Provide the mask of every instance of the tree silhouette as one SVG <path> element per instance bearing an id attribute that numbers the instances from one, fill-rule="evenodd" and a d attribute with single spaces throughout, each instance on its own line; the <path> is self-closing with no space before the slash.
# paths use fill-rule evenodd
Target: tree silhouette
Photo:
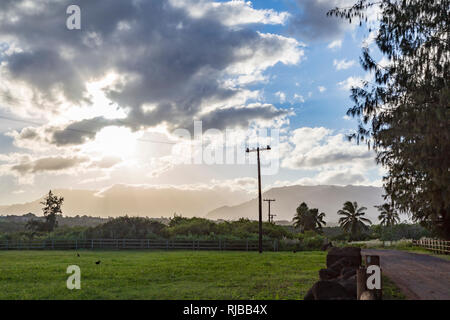
<path id="1" fill-rule="evenodd" d="M 350 239 L 355 240 L 362 230 L 368 229 L 365 223 L 372 224 L 372 222 L 368 219 L 363 217 L 365 214 L 366 207 L 358 207 L 357 202 L 346 201 L 343 206 L 343 209 L 339 210 L 337 213 L 342 216 L 339 220 L 339 224 L 344 231 L 350 234 Z"/>
<path id="2" fill-rule="evenodd" d="M 399 214 L 396 212 L 393 206 L 387 203 L 384 204 L 379 206 L 375 206 L 378 210 L 380 213 L 378 217 L 382 226 L 386 226 L 389 227 L 394 225 L 400 222 Z"/>
<path id="3" fill-rule="evenodd" d="M 332 9 L 327 15 L 340 17 L 349 21 L 359 20 L 360 24 L 366 23 L 370 8 L 379 7 L 379 18 L 376 23 L 367 22 L 369 33 L 372 27 L 378 28 L 375 43 L 387 63 L 380 63 L 380 59 L 371 55 L 369 47 L 363 47 L 361 62 L 364 69 L 374 75 L 374 81 L 366 81 L 359 87 L 353 87 L 351 96 L 354 103 L 347 114 L 359 119 L 359 127 L 352 137 L 358 141 L 364 141 L 374 148 L 377 154 L 376 160 L 388 169 L 387 175 L 383 178 L 385 190 L 400 213 L 411 213 L 413 220 L 436 231 L 444 237 L 450 239 L 450 80 L 450 29 L 449 0 L 424 1 L 420 0 L 397 1 L 387 0 L 358 0 L 353 7 Z"/>
<path id="4" fill-rule="evenodd" d="M 294 223 L 294 227 L 300 228 L 302 232 L 306 231 L 311 230 L 318 232 L 322 232 L 322 226 L 327 224 L 324 220 L 325 216 L 325 213 L 319 213 L 319 210 L 315 208 L 313 209 L 309 209 L 306 203 L 302 202 L 296 210 L 296 214 L 293 219 Z"/>
<path id="5" fill-rule="evenodd" d="M 50 190 L 46 198 L 40 204 L 45 206 L 42 208 L 44 216 L 46 220 L 45 224 L 46 224 L 46 231 L 50 232 L 54 230 L 57 226 L 58 222 L 57 221 L 57 215 L 62 213 L 62 209 L 61 209 L 64 199 L 63 197 L 59 197 L 53 194 L 51 190 Z"/>

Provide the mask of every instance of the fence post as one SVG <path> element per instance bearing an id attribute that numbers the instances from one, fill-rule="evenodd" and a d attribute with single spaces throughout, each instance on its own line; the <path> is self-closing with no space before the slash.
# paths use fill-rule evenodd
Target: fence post
<path id="1" fill-rule="evenodd" d="M 248 245 L 248 238 L 246 241 L 246 251 L 248 251 L 249 250 Z"/>
<path id="2" fill-rule="evenodd" d="M 166 240 L 166 250 L 170 249 L 169 248 L 169 240 Z"/>
<path id="3" fill-rule="evenodd" d="M 93 239 L 91 239 L 91 249 L 93 249 Z"/>
<path id="4" fill-rule="evenodd" d="M 9 248 L 9 244 L 7 239 L 6 241 L 6 250 L 10 249 Z"/>
<path id="5" fill-rule="evenodd" d="M 366 268 L 361 266 L 357 270 L 356 278 L 357 280 L 357 300 L 360 300 L 360 297 L 363 292 L 366 291 Z"/>

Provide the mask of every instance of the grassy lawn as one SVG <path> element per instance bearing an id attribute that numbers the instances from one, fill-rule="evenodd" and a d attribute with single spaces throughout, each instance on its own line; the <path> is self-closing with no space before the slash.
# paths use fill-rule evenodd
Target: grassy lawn
<path id="1" fill-rule="evenodd" d="M 80 251 L 81 257 L 77 257 L 75 251 L 1 251 L 0 256 L 0 299 L 301 299 L 318 278 L 318 270 L 324 267 L 326 254 L 322 252 L 266 252 L 261 255 L 255 252 L 153 251 Z M 81 290 L 67 290 L 66 285 L 67 277 L 66 268 L 73 263 L 81 268 Z M 98 260 L 102 260 L 98 266 L 94 263 Z"/>

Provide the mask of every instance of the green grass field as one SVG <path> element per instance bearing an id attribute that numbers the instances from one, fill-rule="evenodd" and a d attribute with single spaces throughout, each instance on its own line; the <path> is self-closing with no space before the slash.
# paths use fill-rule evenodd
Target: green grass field
<path id="1" fill-rule="evenodd" d="M 0 299 L 190 299 L 220 300 L 225 299 L 302 299 L 308 290 L 318 279 L 318 270 L 325 267 L 326 253 L 317 251 L 305 252 L 266 252 L 261 255 L 255 252 L 157 251 L 80 251 L 81 257 L 77 257 L 75 251 L 0 251 Z M 65 272 L 69 265 L 78 265 L 81 269 L 81 290 L 68 290 L 65 285 L 69 275 Z M 386 283 L 385 299 L 397 299 L 402 297 L 397 288 L 391 283 Z M 98 266 L 94 263 L 98 260 L 102 260 Z"/>
<path id="2" fill-rule="evenodd" d="M 261 255 L 255 252 L 247 252 L 159 251 L 81 251 L 79 259 L 74 251 L 2 251 L 0 255 L 0 299 L 302 299 L 306 292 L 318 278 L 318 270 L 324 267 L 326 254 L 322 252 L 266 252 Z M 66 268 L 73 263 L 81 268 L 81 290 L 67 290 L 66 285 L 67 277 Z M 98 260 L 102 260 L 100 266 L 94 263 Z"/>

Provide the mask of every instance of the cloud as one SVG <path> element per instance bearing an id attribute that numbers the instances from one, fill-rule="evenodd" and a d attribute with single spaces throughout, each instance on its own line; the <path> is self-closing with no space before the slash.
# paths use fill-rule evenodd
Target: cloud
<path id="1" fill-rule="evenodd" d="M 61 118 L 75 108 L 95 108 L 95 97 L 86 86 L 91 81 L 101 80 L 111 74 L 117 75 L 113 81 L 101 88 L 106 100 L 111 102 L 111 111 L 118 108 L 127 115 L 120 123 L 101 115 L 79 118 L 73 117 L 68 125 L 57 124 L 47 128 L 42 139 L 60 146 L 82 144 L 95 137 L 96 132 L 107 126 L 126 126 L 136 131 L 165 124 L 168 128 L 185 127 L 195 119 L 208 121 L 213 125 L 247 125 L 256 119 L 284 116 L 287 112 L 267 106 L 253 107 L 255 94 L 245 87 L 246 83 L 263 80 L 263 71 L 277 63 L 298 64 L 304 54 L 301 44 L 293 38 L 258 32 L 248 24 L 284 24 L 288 15 L 271 10 L 255 9 L 246 1 L 219 3 L 203 0 L 200 5 L 184 5 L 177 1 L 168 2 L 147 0 L 135 1 L 92 1 L 82 2 L 82 31 L 70 31 L 65 28 L 65 8 L 72 2 L 51 0 L 30 6 L 27 0 L 6 3 L 2 8 L 4 19 L 0 19 L 0 40 L 8 45 L 1 53 L 3 61 L 1 65 L 0 103 L 14 112 L 43 113 L 50 120 Z M 20 138 L 36 140 L 35 130 L 21 133 Z M 218 118 L 228 116 L 235 121 Z M 231 25 L 230 21 L 234 21 L 240 26 Z M 241 102 L 236 104 L 237 96 Z"/>
<path id="2" fill-rule="evenodd" d="M 236 0 L 224 2 L 214 2 L 202 0 L 198 1 L 199 0 L 171 0 L 170 2 L 175 6 L 185 8 L 192 17 L 199 18 L 207 17 L 221 22 L 229 26 L 233 26 L 245 24 L 285 24 L 290 15 L 288 12 L 277 12 L 272 9 L 253 9 L 251 1 Z"/>
<path id="3" fill-rule="evenodd" d="M 304 103 L 305 101 L 305 100 L 303 96 L 298 94 L 294 94 L 294 97 L 293 97 L 295 101 L 300 101 L 298 102 Z"/>
<path id="4" fill-rule="evenodd" d="M 320 92 L 322 93 L 326 91 L 326 87 L 322 86 L 318 86 L 319 93 Z"/>
<path id="5" fill-rule="evenodd" d="M 347 59 L 340 60 L 336 60 L 336 58 L 333 62 L 333 66 L 339 71 L 340 70 L 344 70 L 350 68 L 356 64 L 356 61 L 352 60 L 345 60 Z"/>
<path id="6" fill-rule="evenodd" d="M 89 158 L 73 157 L 66 158 L 64 157 L 47 157 L 34 160 L 22 161 L 21 163 L 11 166 L 11 170 L 15 171 L 22 175 L 30 173 L 36 173 L 48 171 L 59 171 L 75 167 L 82 163 L 87 162 Z"/>
<path id="7" fill-rule="evenodd" d="M 353 165 L 356 163 L 370 163 L 374 161 L 374 156 L 373 152 L 369 151 L 366 146 L 356 145 L 355 143 L 347 141 L 346 137 L 342 134 L 333 135 L 333 131 L 322 127 L 315 128 L 303 127 L 293 131 L 290 141 L 294 147 L 283 160 L 282 166 L 291 169 L 324 169 L 333 167 L 335 168 L 342 165 Z"/>
<path id="8" fill-rule="evenodd" d="M 352 27 L 346 20 L 339 18 L 326 16 L 326 13 L 330 10 L 336 7 L 345 7 L 354 4 L 354 0 L 295 0 L 296 3 L 300 10 L 290 21 L 290 30 L 302 40 L 315 41 L 329 41 L 341 36 Z M 332 47 L 337 47 L 337 42 L 336 44 Z"/>
<path id="9" fill-rule="evenodd" d="M 352 118 L 350 116 L 346 115 L 345 114 L 342 118 L 343 120 L 350 121 Z"/>
<path id="10" fill-rule="evenodd" d="M 330 49 L 337 49 L 342 47 L 342 40 L 335 40 L 331 42 L 330 42 L 328 46 L 326 46 Z"/>
<path id="11" fill-rule="evenodd" d="M 286 100 L 286 94 L 283 92 L 279 91 L 274 94 L 279 98 L 280 102 L 280 103 L 284 103 Z"/>
<path id="12" fill-rule="evenodd" d="M 109 157 L 105 157 L 97 161 L 93 161 L 90 166 L 94 168 L 108 169 L 113 167 L 121 162 L 122 160 L 121 158 L 112 156 L 107 156 Z"/>
<path id="13" fill-rule="evenodd" d="M 349 169 L 343 170 L 328 170 L 322 171 L 313 177 L 302 178 L 292 183 L 294 184 L 307 185 L 339 185 L 343 186 L 350 185 L 370 185 L 370 183 L 367 179 L 362 173 Z"/>
<path id="14" fill-rule="evenodd" d="M 369 73 L 364 76 L 364 78 L 356 76 L 352 76 L 347 78 L 347 79 L 342 81 L 337 84 L 340 88 L 342 90 L 348 91 L 355 87 L 360 87 L 364 86 L 364 83 L 370 81 L 370 80 L 372 76 Z"/>

